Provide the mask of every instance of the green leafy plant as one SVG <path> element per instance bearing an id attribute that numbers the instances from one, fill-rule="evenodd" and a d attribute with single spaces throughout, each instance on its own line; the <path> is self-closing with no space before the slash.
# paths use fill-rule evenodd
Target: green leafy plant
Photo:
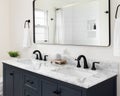
<path id="1" fill-rule="evenodd" d="M 10 57 L 18 57 L 19 56 L 19 52 L 17 51 L 9 51 L 8 53 Z"/>

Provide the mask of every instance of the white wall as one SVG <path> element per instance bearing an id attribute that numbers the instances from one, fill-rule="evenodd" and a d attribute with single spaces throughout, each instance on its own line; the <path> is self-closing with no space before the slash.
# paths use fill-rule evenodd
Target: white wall
<path id="1" fill-rule="evenodd" d="M 24 49 L 23 51 L 22 47 L 23 31 L 23 26 L 25 19 L 29 19 L 29 17 L 32 21 L 32 0 L 10 0 L 11 6 L 11 19 L 10 17 L 11 23 L 10 22 L 11 28 L 11 44 L 10 42 L 11 46 L 12 49 L 16 49 L 21 51 L 22 56 L 31 56 L 32 52 L 32 50 L 36 49 L 40 49 L 43 53 L 50 54 L 63 53 L 61 52 L 65 49 L 67 49 L 69 53 L 72 57 L 76 57 L 80 54 L 84 54 L 87 58 L 94 58 L 97 62 L 97 60 L 100 61 L 119 62 L 120 64 L 120 57 L 114 57 L 113 54 L 113 38 L 114 22 L 114 18 L 116 6 L 120 3 L 120 0 L 110 0 L 111 2 L 111 25 L 112 41 L 112 45 L 109 47 L 96 47 L 78 46 L 68 46 L 50 45 L 43 45 L 37 44 L 39 45 L 32 45 L 34 46 L 30 49 Z M 118 83 L 118 89 L 119 91 L 120 89 L 120 78 L 119 76 Z M 120 96 L 120 92 L 118 91 L 118 96 Z M 32 23 L 31 26 L 32 27 Z M 32 28 L 30 29 L 32 30 Z M 2 3 L 1 4 L 2 6 Z"/>
<path id="2" fill-rule="evenodd" d="M 0 0 L 0 60 L 5 59 L 8 57 L 8 54 L 7 54 L 9 50 L 10 46 L 9 48 L 10 41 L 9 43 L 10 40 L 9 35 L 9 0 Z M 2 74 L 2 65 L 0 62 L 0 77 Z"/>

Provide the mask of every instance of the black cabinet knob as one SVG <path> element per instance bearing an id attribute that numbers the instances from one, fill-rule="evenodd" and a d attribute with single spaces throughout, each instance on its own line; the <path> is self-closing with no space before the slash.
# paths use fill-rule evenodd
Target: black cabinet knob
<path id="1" fill-rule="evenodd" d="M 34 84 L 33 80 L 32 82 L 31 80 L 30 84 Z"/>
<path id="2" fill-rule="evenodd" d="M 13 74 L 15 73 L 10 73 L 11 76 L 15 75 Z"/>
<path id="3" fill-rule="evenodd" d="M 53 91 L 54 94 L 58 93 L 56 92 L 58 91 Z"/>
<path id="4" fill-rule="evenodd" d="M 62 93 L 58 91 L 57 91 L 53 91 L 53 94 L 57 96 L 58 96 Z"/>
<path id="5" fill-rule="evenodd" d="M 30 81 L 31 80 L 27 80 L 28 84 Z"/>

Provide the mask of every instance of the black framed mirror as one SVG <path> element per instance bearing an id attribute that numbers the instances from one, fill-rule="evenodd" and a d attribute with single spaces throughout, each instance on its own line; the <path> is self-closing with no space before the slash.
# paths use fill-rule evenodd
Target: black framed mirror
<path id="1" fill-rule="evenodd" d="M 110 0 L 34 0 L 33 3 L 33 39 L 34 43 L 51 44 L 74 45 L 93 46 L 109 46 L 110 44 Z"/>

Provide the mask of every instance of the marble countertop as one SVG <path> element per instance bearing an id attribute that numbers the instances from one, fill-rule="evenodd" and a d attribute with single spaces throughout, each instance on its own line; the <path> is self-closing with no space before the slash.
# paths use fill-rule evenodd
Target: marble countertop
<path id="1" fill-rule="evenodd" d="M 85 88 L 89 88 L 108 79 L 117 75 L 118 73 L 118 64 L 103 64 L 99 65 L 99 66 L 96 71 L 93 71 L 90 69 L 77 68 L 75 64 L 73 65 L 74 64 L 70 64 L 62 65 L 52 64 L 48 61 L 44 62 L 46 61 L 40 61 L 34 60 L 34 64 L 33 62 L 30 58 L 30 60 L 24 59 L 13 59 L 11 60 L 6 60 L 2 61 L 3 63 L 19 68 L 26 70 L 42 75 L 56 79 L 62 81 L 75 85 Z"/>

